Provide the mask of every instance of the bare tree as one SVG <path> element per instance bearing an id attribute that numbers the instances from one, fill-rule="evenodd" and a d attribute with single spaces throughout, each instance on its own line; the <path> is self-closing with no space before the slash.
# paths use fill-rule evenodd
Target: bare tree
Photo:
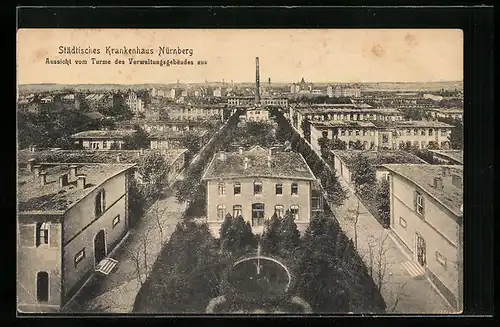
<path id="1" fill-rule="evenodd" d="M 357 227 L 359 219 L 360 211 L 360 201 L 357 197 L 357 206 L 355 210 L 353 209 L 348 209 L 347 212 L 346 218 L 351 221 L 353 225 L 354 233 L 354 245 L 355 249 L 358 249 L 358 242 Z"/>
<path id="2" fill-rule="evenodd" d="M 387 253 L 389 248 L 387 242 L 389 234 L 383 230 L 379 238 L 370 235 L 367 241 L 367 252 L 368 258 L 367 262 L 369 273 L 375 284 L 379 293 L 382 294 L 383 289 L 385 292 L 385 285 L 391 284 L 391 273 L 388 273 L 388 265 L 393 264 L 388 259 Z M 393 303 L 391 308 L 387 311 L 394 312 L 403 296 L 404 288 L 406 286 L 406 282 L 399 286 L 396 292 L 391 291 L 390 296 Z"/>

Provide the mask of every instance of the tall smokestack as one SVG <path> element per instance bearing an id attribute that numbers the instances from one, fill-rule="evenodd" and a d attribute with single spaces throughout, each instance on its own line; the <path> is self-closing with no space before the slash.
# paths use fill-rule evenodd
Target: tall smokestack
<path id="1" fill-rule="evenodd" d="M 255 99 L 255 103 L 258 104 L 260 103 L 260 84 L 259 65 L 259 57 L 256 57 L 256 82 Z"/>

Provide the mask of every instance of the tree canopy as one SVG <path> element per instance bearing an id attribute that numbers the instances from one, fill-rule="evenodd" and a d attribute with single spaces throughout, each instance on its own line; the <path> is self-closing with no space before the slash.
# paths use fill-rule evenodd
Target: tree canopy
<path id="1" fill-rule="evenodd" d="M 230 253 L 237 254 L 247 251 L 256 246 L 256 240 L 249 222 L 245 222 L 242 216 L 234 217 L 228 213 L 225 218 L 220 230 L 220 243 L 223 250 Z"/>
<path id="2" fill-rule="evenodd" d="M 131 135 L 124 138 L 124 142 L 122 148 L 125 149 L 129 150 L 138 149 L 144 149 L 149 148 L 149 143 L 148 135 L 140 126 L 136 125 L 134 127 L 135 132 Z"/>
<path id="3" fill-rule="evenodd" d="M 152 197 L 157 198 L 163 194 L 165 190 L 168 186 L 168 181 L 167 179 L 169 171 L 168 163 L 166 161 L 164 156 L 158 153 L 150 153 L 142 157 L 138 165 L 138 171 L 140 174 L 143 182 L 149 194 L 147 195 Z"/>

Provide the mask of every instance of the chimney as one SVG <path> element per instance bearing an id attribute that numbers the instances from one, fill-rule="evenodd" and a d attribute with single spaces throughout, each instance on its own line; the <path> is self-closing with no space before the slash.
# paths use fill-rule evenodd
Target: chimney
<path id="1" fill-rule="evenodd" d="M 249 159 L 245 157 L 244 160 L 244 169 L 248 169 L 249 165 Z"/>
<path id="2" fill-rule="evenodd" d="M 260 102 L 260 84 L 259 61 L 259 57 L 256 57 L 256 79 L 255 100 L 255 104 L 259 104 Z"/>
<path id="3" fill-rule="evenodd" d="M 71 178 L 76 179 L 78 171 L 78 166 L 76 165 L 70 165 L 70 174 Z"/>
<path id="4" fill-rule="evenodd" d="M 59 177 L 59 185 L 61 188 L 68 185 L 68 174 L 64 174 Z"/>
<path id="5" fill-rule="evenodd" d="M 442 190 L 443 188 L 443 181 L 441 177 L 435 177 L 434 180 L 434 188 Z"/>
<path id="6" fill-rule="evenodd" d="M 443 166 L 442 169 L 442 173 L 443 177 L 446 177 L 450 175 L 450 168 L 445 166 Z"/>
<path id="7" fill-rule="evenodd" d="M 41 185 L 45 185 L 47 181 L 46 178 L 47 173 L 44 171 L 40 172 L 39 173 Z"/>
<path id="8" fill-rule="evenodd" d="M 455 187 L 460 188 L 462 188 L 462 177 L 456 174 L 452 174 L 452 183 Z"/>
<path id="9" fill-rule="evenodd" d="M 86 175 L 84 174 L 82 174 L 77 176 L 77 184 L 78 188 L 85 189 L 86 181 Z"/>
<path id="10" fill-rule="evenodd" d="M 220 152 L 219 155 L 219 160 L 224 161 L 226 160 L 226 156 L 225 152 Z"/>
<path id="11" fill-rule="evenodd" d="M 32 168 L 33 173 L 34 171 L 34 176 L 37 177 L 39 177 L 41 170 L 41 166 L 39 165 L 34 165 Z"/>
<path id="12" fill-rule="evenodd" d="M 268 155 L 267 160 L 268 168 L 271 168 L 272 166 L 272 159 L 271 155 Z"/>
<path id="13" fill-rule="evenodd" d="M 240 146 L 239 149 L 239 154 L 242 155 L 243 153 L 243 147 Z"/>
<path id="14" fill-rule="evenodd" d="M 28 160 L 27 167 L 28 171 L 31 171 L 29 172 L 33 171 L 33 167 L 35 163 L 35 159 L 33 158 Z"/>

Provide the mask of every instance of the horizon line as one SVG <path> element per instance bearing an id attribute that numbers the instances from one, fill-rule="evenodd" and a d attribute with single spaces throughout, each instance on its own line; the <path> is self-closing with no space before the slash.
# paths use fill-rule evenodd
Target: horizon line
<path id="1" fill-rule="evenodd" d="M 102 85 L 121 85 L 125 86 L 130 85 L 136 85 L 157 84 L 161 85 L 176 84 L 212 84 L 216 83 L 221 84 L 231 84 L 231 81 L 221 81 L 181 82 L 179 80 L 179 83 L 175 82 L 152 82 L 130 83 L 115 83 L 111 82 L 107 83 L 64 83 L 48 82 L 26 83 L 18 83 L 17 86 L 34 85 Z M 419 83 L 425 84 L 426 83 L 455 83 L 459 82 L 463 83 L 463 80 L 443 80 L 441 81 L 360 81 L 356 82 L 348 81 L 342 82 L 338 81 L 326 82 L 306 82 L 308 85 L 309 83 L 316 84 L 365 84 L 388 83 L 400 84 Z M 299 82 L 288 82 L 279 81 L 275 82 L 272 82 L 271 85 L 276 84 L 286 84 L 301 83 Z M 237 81 L 239 82 L 233 82 L 233 84 L 255 84 L 255 81 L 251 81 L 245 82 Z M 261 86 L 265 86 L 270 85 L 266 82 L 261 84 Z"/>

